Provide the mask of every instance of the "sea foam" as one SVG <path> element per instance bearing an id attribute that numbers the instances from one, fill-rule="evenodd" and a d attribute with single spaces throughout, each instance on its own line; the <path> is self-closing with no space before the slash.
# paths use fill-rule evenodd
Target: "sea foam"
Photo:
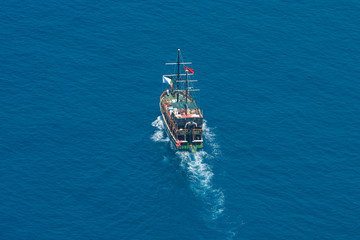
<path id="1" fill-rule="evenodd" d="M 211 168 L 209 164 L 205 163 L 205 160 L 212 156 L 204 151 L 200 151 L 194 154 L 191 154 L 187 152 L 182 152 L 178 151 L 176 154 L 181 158 L 180 166 L 185 170 L 190 183 L 190 186 L 195 195 L 200 198 L 203 202 L 205 207 L 211 214 L 212 219 L 216 219 L 221 215 L 224 210 L 224 206 L 225 198 L 223 192 L 219 189 L 214 187 L 212 183 L 212 179 L 214 175 Z"/>
<path id="2" fill-rule="evenodd" d="M 167 137 L 165 132 L 164 131 L 165 129 L 164 124 L 161 118 L 161 116 L 158 116 L 156 120 L 153 123 L 152 121 L 152 126 L 156 128 L 157 128 L 151 137 L 152 140 L 156 142 L 168 142 L 170 139 Z"/>
<path id="3" fill-rule="evenodd" d="M 205 142 L 205 147 L 209 150 L 210 154 L 203 150 L 199 151 L 194 154 L 190 154 L 189 152 L 177 151 L 176 154 L 180 159 L 180 166 L 185 172 L 190 183 L 190 187 L 196 196 L 203 201 L 205 207 L 211 214 L 211 218 L 214 219 L 218 218 L 224 210 L 225 197 L 221 189 L 214 187 L 212 181 L 214 174 L 211 167 L 207 162 L 209 160 L 219 155 L 220 151 L 215 139 L 215 133 L 207 125 L 206 119 L 204 121 L 203 127 L 204 131 L 203 134 Z M 169 138 L 166 136 L 164 123 L 159 115 L 156 120 L 152 124 L 156 129 L 151 138 L 154 142 L 169 142 Z"/>
<path id="4" fill-rule="evenodd" d="M 219 146 L 217 143 L 215 139 L 215 134 L 212 128 L 208 127 L 207 122 L 206 120 L 203 120 L 203 136 L 206 142 L 205 148 L 210 150 L 212 155 L 217 156 L 221 154 Z M 209 147 L 206 146 L 208 145 Z"/>

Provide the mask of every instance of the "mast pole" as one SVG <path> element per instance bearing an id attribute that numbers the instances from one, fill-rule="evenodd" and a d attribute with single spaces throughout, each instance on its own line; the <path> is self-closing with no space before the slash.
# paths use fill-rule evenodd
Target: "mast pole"
<path id="1" fill-rule="evenodd" d="M 180 49 L 178 49 L 178 59 L 177 63 L 178 67 L 177 76 L 177 102 L 179 102 L 179 89 L 180 73 Z"/>
<path id="2" fill-rule="evenodd" d="M 188 100 L 187 102 L 188 96 L 188 70 L 186 70 L 186 94 L 185 92 L 186 96 L 185 97 L 186 101 L 185 99 L 186 107 L 186 114 L 184 115 L 187 115 L 188 109 L 188 103 L 187 105 Z"/>

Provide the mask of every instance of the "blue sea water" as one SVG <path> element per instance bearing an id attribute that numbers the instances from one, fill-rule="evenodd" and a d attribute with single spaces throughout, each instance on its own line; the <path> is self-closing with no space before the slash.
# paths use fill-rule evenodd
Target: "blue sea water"
<path id="1" fill-rule="evenodd" d="M 0 2 L 0 239 L 358 239 L 360 235 L 360 67 L 360 7 L 358 1 L 186 1 L 11 1 Z M 205 119 L 205 149 L 194 156 L 173 149 L 165 133 L 160 116 L 158 103 L 162 88 L 161 77 L 165 70 L 164 63 L 175 61 L 178 47 L 182 50 L 184 61 L 192 61 L 201 91 L 201 104 Z"/>

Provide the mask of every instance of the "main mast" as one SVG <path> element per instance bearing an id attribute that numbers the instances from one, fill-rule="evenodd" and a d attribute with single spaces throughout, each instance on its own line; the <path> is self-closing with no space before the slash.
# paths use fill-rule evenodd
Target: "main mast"
<path id="1" fill-rule="evenodd" d="M 178 49 L 178 59 L 177 63 L 178 67 L 177 72 L 177 102 L 179 102 L 179 89 L 180 73 L 180 49 Z"/>

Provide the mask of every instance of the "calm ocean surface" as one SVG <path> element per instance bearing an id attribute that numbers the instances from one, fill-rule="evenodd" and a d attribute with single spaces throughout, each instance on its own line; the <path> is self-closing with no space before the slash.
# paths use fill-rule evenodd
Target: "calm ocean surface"
<path id="1" fill-rule="evenodd" d="M 221 3 L 206 1 L 38 1 L 2 1 L 0 8 L 0 239 L 205 239 L 360 239 L 360 6 L 358 1 L 225 1 Z M 165 62 L 175 61 L 178 47 L 182 50 L 184 60 L 193 62 L 205 119 L 205 150 L 193 156 L 173 150 L 163 128 L 158 103 L 162 88 L 161 77 L 166 70 Z"/>

